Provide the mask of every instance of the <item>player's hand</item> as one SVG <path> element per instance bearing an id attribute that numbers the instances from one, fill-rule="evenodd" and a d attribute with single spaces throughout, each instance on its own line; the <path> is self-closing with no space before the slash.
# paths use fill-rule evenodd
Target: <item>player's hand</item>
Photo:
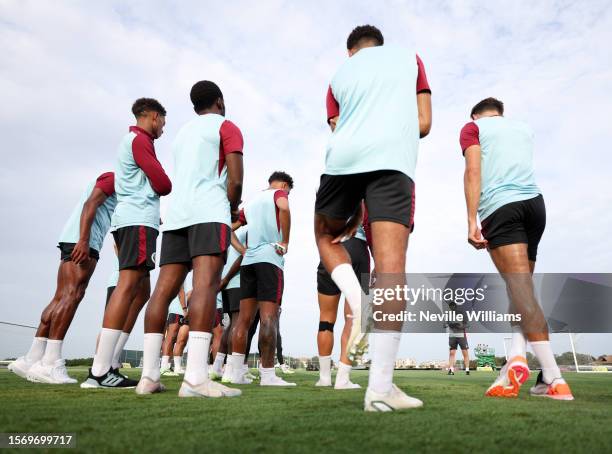
<path id="1" fill-rule="evenodd" d="M 79 240 L 75 245 L 72 252 L 71 256 L 71 260 L 77 265 L 84 264 L 89 258 L 89 243 L 82 240 Z"/>
<path id="2" fill-rule="evenodd" d="M 275 244 L 275 249 L 277 254 L 281 256 L 283 256 L 287 254 L 288 250 L 288 243 L 286 242 L 279 242 Z"/>
<path id="3" fill-rule="evenodd" d="M 488 247 L 488 242 L 482 235 L 481 230 L 478 226 L 477 222 L 473 221 L 469 221 L 468 226 L 468 242 L 476 249 L 482 249 Z"/>

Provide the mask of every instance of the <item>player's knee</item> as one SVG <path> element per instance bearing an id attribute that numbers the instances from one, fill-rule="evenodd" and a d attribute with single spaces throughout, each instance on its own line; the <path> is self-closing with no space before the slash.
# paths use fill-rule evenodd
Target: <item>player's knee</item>
<path id="1" fill-rule="evenodd" d="M 319 323 L 319 327 L 318 331 L 321 332 L 328 331 L 333 333 L 334 327 L 334 323 L 333 323 L 326 321 L 320 321 Z"/>

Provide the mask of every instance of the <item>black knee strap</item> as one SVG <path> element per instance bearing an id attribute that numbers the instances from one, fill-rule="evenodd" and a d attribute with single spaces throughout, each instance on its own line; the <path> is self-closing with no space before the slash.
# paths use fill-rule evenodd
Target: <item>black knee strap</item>
<path id="1" fill-rule="evenodd" d="M 334 323 L 332 323 L 325 321 L 320 321 L 319 324 L 319 331 L 328 331 L 333 332 L 334 327 Z"/>

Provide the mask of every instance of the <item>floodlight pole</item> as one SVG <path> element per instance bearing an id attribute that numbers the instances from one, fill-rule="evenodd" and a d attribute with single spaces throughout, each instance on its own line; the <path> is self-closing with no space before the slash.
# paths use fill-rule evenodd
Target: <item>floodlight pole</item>
<path id="1" fill-rule="evenodd" d="M 571 332 L 568 332 L 570 342 L 572 350 L 574 361 L 577 374 L 579 372 L 580 372 L 577 360 L 577 357 L 574 343 L 573 336 Z"/>

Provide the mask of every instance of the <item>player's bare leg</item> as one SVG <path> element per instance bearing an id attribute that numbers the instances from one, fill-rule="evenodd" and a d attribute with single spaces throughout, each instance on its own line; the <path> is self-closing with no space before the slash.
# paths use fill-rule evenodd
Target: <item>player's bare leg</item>
<path id="1" fill-rule="evenodd" d="M 184 379 L 179 392 L 179 397 L 232 397 L 241 395 L 241 391 L 224 386 L 209 379 L 207 362 L 212 336 L 212 331 L 216 314 L 216 295 L 219 287 L 222 269 L 224 265 L 225 256 L 220 255 L 205 255 L 194 257 L 192 261 L 193 265 L 193 288 L 190 300 L 189 317 L 190 328 L 189 335 L 189 353 L 186 366 Z"/>
<path id="2" fill-rule="evenodd" d="M 278 322 L 278 303 L 271 301 L 259 301 L 260 322 L 259 331 L 259 346 L 261 354 L 261 363 L 260 368 L 261 386 L 295 386 L 295 383 L 287 382 L 280 377 L 276 376 L 274 365 L 276 349 Z"/>
<path id="3" fill-rule="evenodd" d="M 182 359 L 185 348 L 188 342 L 189 332 L 189 324 L 184 324 L 179 327 L 177 336 L 172 353 L 174 360 L 174 372 L 177 374 L 184 374 L 185 370 L 182 366 Z"/>
<path id="4" fill-rule="evenodd" d="M 317 342 L 319 358 L 319 373 L 320 377 L 315 386 L 325 387 L 332 386 L 331 367 L 331 355 L 333 350 L 334 340 L 333 331 L 337 316 L 338 305 L 341 295 L 325 295 L 318 292 L 318 300 L 320 313 L 319 320 L 319 325 L 317 337 Z"/>
<path id="5" fill-rule="evenodd" d="M 361 313 L 361 303 L 364 295 L 360 284 L 351 266 L 350 256 L 342 244 L 334 241 L 346 228 L 347 220 L 335 219 L 319 214 L 315 214 L 314 226 L 315 230 L 315 237 L 321 261 L 338 287 L 344 295 L 350 307 L 353 320 L 352 328 L 348 343 L 348 355 L 351 360 L 357 360 L 367 351 L 368 335 L 362 332 Z"/>
<path id="6" fill-rule="evenodd" d="M 91 258 L 78 265 L 71 261 L 62 261 L 59 267 L 56 292 L 52 301 L 43 311 L 38 329 L 29 352 L 9 365 L 9 370 L 31 381 L 58 384 L 67 384 L 76 383 L 76 380 L 68 376 L 62 356 L 63 341 L 79 305 L 83 298 L 90 279 L 95 269 L 97 261 Z"/>
<path id="7" fill-rule="evenodd" d="M 527 244 L 523 243 L 516 243 L 495 248 L 490 251 L 493 262 L 505 281 L 513 311 L 521 315 L 520 327 L 524 335 L 531 345 L 542 369 L 535 386 L 530 391 L 532 395 L 548 397 L 558 400 L 573 400 L 570 388 L 562 377 L 550 346 L 548 328 L 543 312 L 535 296 L 532 275 L 536 263 L 529 260 Z M 525 357 L 513 355 L 501 371 L 500 376 L 487 391 L 486 395 L 502 397 L 517 397 L 521 385 L 529 378 L 529 371 Z M 515 351 L 511 346 L 511 352 Z"/>
<path id="8" fill-rule="evenodd" d="M 142 279 L 136 296 L 132 301 L 129 308 L 128 313 L 122 328 L 122 332 L 116 345 L 112 360 L 112 369 L 117 372 L 121 368 L 120 357 L 141 311 L 149 299 L 150 295 L 150 278 L 147 277 Z"/>
<path id="9" fill-rule="evenodd" d="M 232 353 L 226 367 L 230 367 L 231 382 L 237 384 L 247 384 L 251 382 L 245 379 L 243 372 L 243 365 L 245 361 L 245 356 L 249 331 L 257 313 L 258 309 L 258 304 L 255 298 L 247 298 L 240 301 L 240 309 L 235 327 L 234 327 L 231 341 Z"/>
<path id="10" fill-rule="evenodd" d="M 372 358 L 369 377 L 368 388 L 365 399 L 365 411 L 392 411 L 400 409 L 420 407 L 422 402 L 405 394 L 393 384 L 393 377 L 394 367 L 401 336 L 402 322 L 392 321 L 375 322 L 374 327 L 377 332 L 373 336 Z M 393 288 L 398 285 L 405 285 L 406 250 L 408 245 L 409 229 L 402 224 L 385 221 L 376 221 L 371 224 L 372 231 L 374 260 L 377 274 L 375 288 Z M 399 314 L 405 307 L 405 301 L 392 300 L 386 302 L 378 308 L 386 314 Z"/>
<path id="11" fill-rule="evenodd" d="M 456 349 L 450 349 L 449 353 L 448 370 L 448 375 L 454 375 L 454 368 L 456 361 Z"/>
<path id="12" fill-rule="evenodd" d="M 136 394 L 149 394 L 162 391 L 165 389 L 160 381 L 160 352 L 163 340 L 163 334 L 167 317 L 168 308 L 172 300 L 177 296 L 180 289 L 183 284 L 189 270 L 187 264 L 166 264 L 161 267 L 159 276 L 152 296 L 145 311 L 144 330 L 145 328 L 144 341 L 143 367 L 141 379 L 136 388 Z"/>

